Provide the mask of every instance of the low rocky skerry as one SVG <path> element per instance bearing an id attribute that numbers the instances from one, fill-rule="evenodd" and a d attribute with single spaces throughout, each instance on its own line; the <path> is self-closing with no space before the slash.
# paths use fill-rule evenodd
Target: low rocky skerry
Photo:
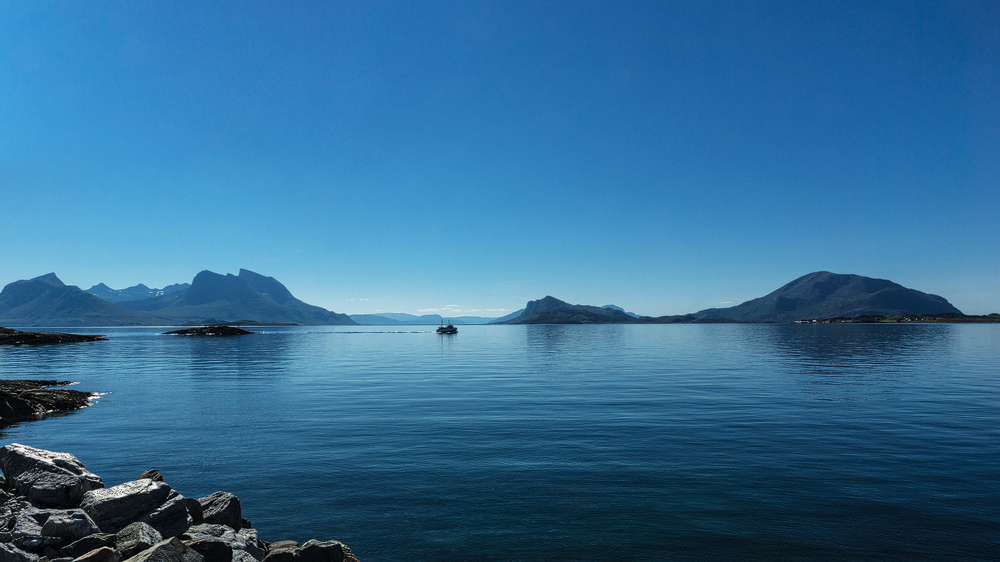
<path id="1" fill-rule="evenodd" d="M 97 394 L 68 389 L 53 389 L 47 387 L 72 385 L 69 381 L 45 380 L 0 380 L 0 427 L 18 421 L 38 418 L 47 414 L 71 411 L 88 406 Z"/>
<path id="2" fill-rule="evenodd" d="M 208 337 L 222 337 L 248 335 L 254 334 L 254 332 L 241 329 L 242 328 L 226 325 L 213 325 L 211 326 L 203 326 L 164 332 L 164 335 L 193 336 Z"/>
<path id="3" fill-rule="evenodd" d="M 100 341 L 107 340 L 107 337 L 102 335 L 90 335 L 72 334 L 55 332 L 33 331 L 22 331 L 8 328 L 0 327 L 0 345 L 38 345 Z"/>
<path id="4" fill-rule="evenodd" d="M 239 499 L 235 495 L 220 491 L 199 499 L 186 498 L 168 485 L 156 470 L 146 471 L 135 480 L 106 489 L 100 477 L 92 473 L 73 455 L 42 450 L 15 443 L 0 448 L 0 470 L 4 472 L 3 489 L 0 493 L 0 562 L 358 562 L 349 547 L 338 541 L 309 541 L 301 545 L 293 541 L 268 542 L 261 539 L 249 521 L 243 518 Z"/>

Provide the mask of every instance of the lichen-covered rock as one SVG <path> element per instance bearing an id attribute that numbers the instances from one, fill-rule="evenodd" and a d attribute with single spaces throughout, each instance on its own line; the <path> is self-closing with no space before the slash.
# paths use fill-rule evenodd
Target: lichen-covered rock
<path id="1" fill-rule="evenodd" d="M 84 554 L 77 558 L 76 558 L 74 562 L 121 562 L 122 558 L 120 554 L 115 550 L 109 547 L 102 547 Z"/>
<path id="2" fill-rule="evenodd" d="M 83 497 L 80 507 L 95 521 L 102 531 L 117 533 L 130 523 L 138 521 L 162 505 L 167 499 L 171 491 L 167 484 L 147 479 L 142 479 L 121 484 L 110 488 L 88 491 Z"/>
<path id="3" fill-rule="evenodd" d="M 219 491 L 205 497 L 197 499 L 202 509 L 203 522 L 209 523 L 226 525 L 236 530 L 242 529 L 242 517 L 240 503 L 238 497 L 230 493 Z"/>
<path id="4" fill-rule="evenodd" d="M 0 448 L 0 468 L 6 476 L 7 489 L 17 495 L 23 495 L 45 507 L 75 507 L 86 492 L 103 488 L 103 482 L 97 475 L 90 473 L 78 459 L 71 454 L 46 451 L 14 443 Z M 32 494 L 32 489 L 37 481 L 40 489 Z"/>
<path id="5" fill-rule="evenodd" d="M 155 529 L 147 523 L 140 522 L 136 522 L 128 525 L 115 535 L 115 544 L 114 548 L 121 554 L 123 558 L 129 558 L 149 548 L 163 540 L 162 535 Z"/>
<path id="6" fill-rule="evenodd" d="M 176 537 L 166 539 L 128 559 L 129 562 L 204 562 L 204 558 L 201 554 L 184 544 Z"/>
<path id="7" fill-rule="evenodd" d="M 43 535 L 60 537 L 68 544 L 90 535 L 101 532 L 93 520 L 82 509 L 71 509 L 50 512 L 51 514 L 42 526 L 41 533 Z"/>
<path id="8" fill-rule="evenodd" d="M 93 550 L 103 547 L 113 547 L 116 540 L 116 535 L 107 533 L 96 533 L 80 539 L 60 549 L 59 554 L 62 557 L 77 558 Z"/>
<path id="9" fill-rule="evenodd" d="M 311 540 L 300 546 L 288 547 L 278 543 L 272 544 L 263 562 L 358 562 L 348 547 L 339 541 L 327 541 L 323 542 Z"/>
<path id="10" fill-rule="evenodd" d="M 0 542 L 0 562 L 36 562 L 38 559 L 38 555 L 20 549 L 6 542 Z"/>

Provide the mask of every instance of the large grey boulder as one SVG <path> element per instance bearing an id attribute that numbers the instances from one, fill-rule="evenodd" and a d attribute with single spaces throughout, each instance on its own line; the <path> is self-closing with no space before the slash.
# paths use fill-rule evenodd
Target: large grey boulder
<path id="1" fill-rule="evenodd" d="M 0 448 L 0 468 L 6 476 L 6 488 L 16 495 L 28 496 L 29 500 L 43 507 L 75 507 L 87 491 L 103 488 L 103 482 L 97 475 L 90 473 L 78 459 L 71 454 L 46 451 L 14 443 Z M 33 490 L 37 482 L 38 490 Z"/>
<path id="2" fill-rule="evenodd" d="M 272 545 L 263 562 L 358 562 L 348 547 L 339 541 L 327 541 L 323 542 L 311 540 L 301 546 L 293 547 Z"/>
<path id="3" fill-rule="evenodd" d="M 0 541 L 9 542 L 17 538 L 41 536 L 42 526 L 51 514 L 48 510 L 40 509 L 23 500 L 11 500 L 0 506 Z"/>
<path id="4" fill-rule="evenodd" d="M 129 562 L 204 562 L 204 557 L 199 553 L 184 544 L 175 537 L 166 539 L 128 559 Z"/>
<path id="5" fill-rule="evenodd" d="M 116 534 L 114 548 L 121 554 L 123 558 L 129 558 L 155 545 L 163 540 L 162 535 L 155 529 L 147 523 L 140 522 L 136 522 L 128 525 Z"/>
<path id="6" fill-rule="evenodd" d="M 0 506 L 0 541 L 7 543 L 19 549 L 36 553 L 42 553 L 47 548 L 59 549 L 66 542 L 63 538 L 43 534 L 43 527 L 53 514 L 62 513 L 57 510 L 40 509 L 23 500 L 11 500 Z"/>
<path id="7" fill-rule="evenodd" d="M 191 548 L 203 555 L 205 562 L 232 562 L 233 558 L 234 550 L 227 542 L 220 538 L 214 537 L 205 537 L 183 542 Z M 251 556 L 250 560 L 255 560 Z"/>
<path id="8" fill-rule="evenodd" d="M 242 519 L 240 503 L 238 497 L 230 493 L 219 491 L 197 500 L 201 506 L 203 521 L 207 523 L 226 525 L 236 530 L 242 529 Z"/>
<path id="9" fill-rule="evenodd" d="M 95 521 L 102 531 L 116 533 L 131 523 L 139 521 L 147 523 L 165 536 L 174 536 L 184 531 L 190 523 L 185 498 L 171 489 L 167 484 L 149 479 L 143 479 L 124 483 L 110 488 L 90 491 L 85 494 L 80 506 Z"/>
<path id="10" fill-rule="evenodd" d="M 80 539 L 60 549 L 59 554 L 62 557 L 77 558 L 93 550 L 105 547 L 114 547 L 117 535 L 105 533 L 96 533 Z"/>
<path id="11" fill-rule="evenodd" d="M 0 562 L 36 562 L 38 558 L 38 555 L 20 549 L 11 544 L 4 542 L 0 542 Z"/>
<path id="12" fill-rule="evenodd" d="M 142 517 L 140 521 L 147 523 L 159 531 L 164 538 L 176 536 L 186 531 L 193 521 L 188 512 L 188 499 L 175 491 L 171 490 L 166 500 L 159 506 Z"/>
<path id="13" fill-rule="evenodd" d="M 69 510 L 51 511 L 50 515 L 44 523 L 41 530 L 41 535 L 59 537 L 67 543 L 71 543 L 90 535 L 101 532 L 93 520 L 82 509 L 71 509 Z"/>
<path id="14" fill-rule="evenodd" d="M 266 553 L 264 544 L 259 540 L 256 529 L 246 528 L 236 531 L 227 525 L 207 524 L 192 525 L 180 538 L 187 542 L 196 541 L 221 541 L 228 545 L 234 552 L 234 557 L 238 557 L 238 552 L 246 552 L 256 560 L 262 560 Z"/>

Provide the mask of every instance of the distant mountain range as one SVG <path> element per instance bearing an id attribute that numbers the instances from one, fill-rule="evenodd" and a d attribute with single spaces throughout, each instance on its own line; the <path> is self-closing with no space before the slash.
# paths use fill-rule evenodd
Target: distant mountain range
<path id="1" fill-rule="evenodd" d="M 491 317 L 468 316 L 446 317 L 435 314 L 418 316 L 404 313 L 378 313 L 376 314 L 360 314 L 350 315 L 351 319 L 358 324 L 365 325 L 380 325 L 384 326 L 399 325 L 438 325 L 445 321 L 456 325 L 478 325 L 490 323 L 498 319 Z"/>
<path id="2" fill-rule="evenodd" d="M 103 283 L 98 283 L 85 291 L 89 293 L 111 303 L 118 303 L 120 302 L 160 296 L 189 288 L 191 284 L 185 283 L 169 285 L 161 289 L 151 289 L 143 284 L 139 284 L 128 288 L 118 290 L 112 289 Z"/>
<path id="3" fill-rule="evenodd" d="M 568 303 L 551 296 L 527 303 L 526 308 L 498 319 L 472 316 L 444 318 L 437 314 L 419 316 L 401 313 L 363 314 L 350 317 L 299 301 L 278 280 L 243 269 L 236 275 L 201 271 L 192 282 L 151 289 L 141 284 L 117 291 L 101 283 L 85 291 L 65 284 L 53 273 L 8 284 L 0 293 L 0 326 L 19 327 L 174 325 L 209 323 L 261 323 L 313 325 L 436 325 L 446 320 L 454 324 L 576 324 L 747 322 L 785 322 L 871 316 L 962 314 L 943 297 L 910 289 L 887 280 L 821 271 L 805 275 L 762 297 L 732 307 L 708 309 L 685 315 L 654 317 L 639 316 L 614 305 L 594 306 Z"/>
<path id="4" fill-rule="evenodd" d="M 0 325 L 10 327 L 116 326 L 156 325 L 155 321 L 147 315 L 133 311 L 103 300 L 74 286 L 65 285 L 53 272 L 28 280 L 16 281 L 7 285 L 0 293 Z"/>
<path id="5" fill-rule="evenodd" d="M 207 271 L 200 272 L 188 287 L 173 285 L 171 291 L 146 289 L 157 294 L 143 298 L 110 302 L 77 287 L 64 285 L 54 273 L 9 284 L 0 293 L 0 325 L 22 327 L 168 325 L 211 323 L 259 323 L 321 325 L 355 325 L 350 317 L 299 301 L 277 280 L 241 268 L 239 275 L 222 275 Z M 120 291 L 109 290 L 114 298 L 141 293 L 143 284 Z M 98 284 L 90 289 L 99 292 L 105 284 Z"/>
<path id="6" fill-rule="evenodd" d="M 907 288 L 887 280 L 825 272 L 815 272 L 801 277 L 769 294 L 733 307 L 708 309 L 691 314 L 659 317 L 636 317 L 613 305 L 602 307 L 569 304 L 550 296 L 536 301 L 529 301 L 524 311 L 516 317 L 497 323 L 526 324 L 662 323 L 749 322 L 788 322 L 804 320 L 852 317 L 867 315 L 888 317 L 900 314 L 923 314 L 962 313 L 944 298 Z"/>

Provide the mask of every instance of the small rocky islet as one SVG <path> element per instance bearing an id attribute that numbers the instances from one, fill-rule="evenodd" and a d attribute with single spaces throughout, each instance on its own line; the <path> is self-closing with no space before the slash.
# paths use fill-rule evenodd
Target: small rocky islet
<path id="1" fill-rule="evenodd" d="M 249 521 L 243 518 L 239 498 L 232 494 L 220 491 L 201 498 L 187 498 L 166 484 L 158 471 L 148 470 L 133 480 L 106 489 L 100 477 L 92 473 L 72 454 L 47 451 L 15 443 L 0 448 L 0 468 L 4 475 L 0 492 L 0 562 L 358 562 L 349 547 L 338 541 L 309 541 L 301 545 L 293 541 L 268 542 L 261 539 Z"/>
<path id="2" fill-rule="evenodd" d="M 24 331 L 8 328 L 0 327 L 0 345 L 38 345 L 100 341 L 108 339 L 102 335 L 90 335 L 72 334 L 55 332 L 33 331 Z"/>
<path id="3" fill-rule="evenodd" d="M 23 379 L 21 380 L 0 380 L 0 427 L 22 420 L 36 419 L 50 413 L 71 411 L 86 407 L 97 394 L 68 389 L 55 389 L 47 387 L 72 385 L 69 381 Z"/>
<path id="4" fill-rule="evenodd" d="M 214 325 L 212 326 L 202 326 L 165 332 L 164 335 L 191 336 L 216 337 L 222 337 L 248 335 L 254 334 L 255 332 L 248 331 L 241 328 L 227 325 Z"/>

